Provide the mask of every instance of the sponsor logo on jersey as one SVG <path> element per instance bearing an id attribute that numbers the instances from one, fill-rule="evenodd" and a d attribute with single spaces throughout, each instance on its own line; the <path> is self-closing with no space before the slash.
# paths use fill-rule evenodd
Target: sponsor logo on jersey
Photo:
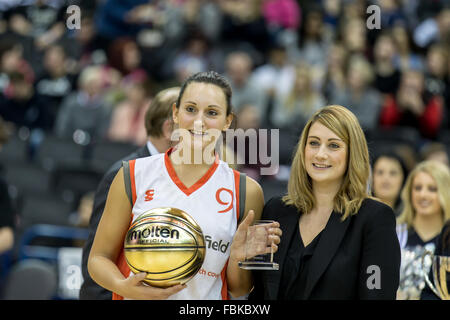
<path id="1" fill-rule="evenodd" d="M 214 241 L 212 237 L 208 235 L 205 235 L 206 247 L 215 251 L 221 252 L 222 253 L 226 253 L 227 250 L 229 246 L 230 242 L 226 242 L 226 244 L 223 240 L 215 241 Z"/>
<path id="2" fill-rule="evenodd" d="M 150 189 L 146 191 L 145 194 L 145 201 L 149 201 L 153 200 L 154 196 L 154 189 Z"/>
<path id="3" fill-rule="evenodd" d="M 218 213 L 224 213 L 232 209 L 233 207 L 233 191 L 229 189 L 225 188 L 221 188 L 216 191 L 216 200 L 220 205 L 227 206 L 225 209 L 218 211 Z M 224 197 L 221 197 L 221 194 L 227 194 L 228 192 L 229 196 L 224 196 L 226 197 L 224 198 L 229 198 L 229 201 L 224 201 L 222 200 Z"/>

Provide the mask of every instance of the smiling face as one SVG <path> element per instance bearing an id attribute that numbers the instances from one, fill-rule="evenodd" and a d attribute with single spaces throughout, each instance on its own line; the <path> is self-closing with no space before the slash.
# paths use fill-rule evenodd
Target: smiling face
<path id="1" fill-rule="evenodd" d="M 223 91 L 220 87 L 213 84 L 198 82 L 192 82 L 186 88 L 181 98 L 179 108 L 173 105 L 173 119 L 175 124 L 177 124 L 179 129 L 183 130 L 187 130 L 186 134 L 181 133 L 183 137 L 183 143 L 185 147 L 194 148 L 204 148 L 211 143 L 215 143 L 217 139 L 217 133 L 228 129 L 232 120 L 232 114 L 227 115 L 227 104 L 225 95 Z"/>
<path id="2" fill-rule="evenodd" d="M 347 144 L 332 131 L 317 121 L 311 125 L 308 135 L 305 148 L 305 168 L 314 185 L 316 183 L 324 183 L 328 185 L 334 184 L 339 185 L 342 183 L 343 177 L 347 167 Z"/>
<path id="3" fill-rule="evenodd" d="M 413 207 L 416 215 L 427 215 L 425 216 L 437 215 L 441 213 L 441 206 L 439 200 L 438 188 L 436 183 L 432 176 L 425 172 L 421 171 L 416 174 L 413 180 L 412 185 L 411 198 Z"/>
<path id="4" fill-rule="evenodd" d="M 385 157 L 380 157 L 374 165 L 373 174 L 373 187 L 374 195 L 379 198 L 383 200 L 389 200 L 387 201 L 395 200 L 399 195 L 403 180 L 404 179 L 402 169 L 400 163 L 396 159 Z"/>

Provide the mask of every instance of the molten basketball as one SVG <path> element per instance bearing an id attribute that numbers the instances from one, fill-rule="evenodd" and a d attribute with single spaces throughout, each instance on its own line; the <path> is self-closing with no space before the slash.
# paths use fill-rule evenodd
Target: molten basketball
<path id="1" fill-rule="evenodd" d="M 132 223 L 126 235 L 124 243 L 124 253 L 128 265 L 133 273 L 146 272 L 147 276 L 144 281 L 150 285 L 160 287 L 166 287 L 178 284 L 183 284 L 190 280 L 198 271 L 201 267 L 205 257 L 205 240 L 201 229 L 194 219 L 185 212 L 175 208 L 167 207 L 153 209 L 145 213 Z"/>

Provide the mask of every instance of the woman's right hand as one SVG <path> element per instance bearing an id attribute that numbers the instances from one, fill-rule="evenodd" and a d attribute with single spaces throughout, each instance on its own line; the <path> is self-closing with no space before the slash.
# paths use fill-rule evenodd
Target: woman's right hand
<path id="1" fill-rule="evenodd" d="M 172 295 L 186 288 L 186 284 L 180 284 L 165 288 L 161 288 L 148 285 L 143 282 L 146 276 L 146 272 L 142 272 L 137 274 L 131 274 L 127 279 L 120 280 L 119 287 L 119 294 L 124 297 L 129 299 L 140 300 L 161 300 L 166 299 Z"/>

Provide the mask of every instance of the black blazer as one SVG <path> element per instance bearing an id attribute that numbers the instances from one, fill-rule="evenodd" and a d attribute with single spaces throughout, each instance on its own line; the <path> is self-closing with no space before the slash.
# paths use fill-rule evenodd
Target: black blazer
<path id="1" fill-rule="evenodd" d="M 95 195 L 92 214 L 90 219 L 89 230 L 89 235 L 83 249 L 82 258 L 82 273 L 84 281 L 80 289 L 80 294 L 79 298 L 83 300 L 112 300 L 112 293 L 97 284 L 90 276 L 87 269 L 87 265 L 90 252 L 98 225 L 102 215 L 106 202 L 110 186 L 115 176 L 121 167 L 122 165 L 122 161 L 126 161 L 151 156 L 146 145 L 133 152 L 133 153 L 118 161 L 113 165 L 111 167 L 103 177 L 97 188 Z"/>
<path id="2" fill-rule="evenodd" d="M 358 213 L 341 222 L 341 215 L 333 211 L 316 247 L 310 262 L 309 273 L 305 291 L 304 299 L 334 300 L 351 299 L 395 299 L 399 281 L 400 259 L 400 247 L 395 229 L 396 223 L 394 213 L 390 207 L 380 202 L 370 199 L 364 200 Z M 248 299 L 258 299 L 273 300 L 277 299 L 280 288 L 280 282 L 284 264 L 290 240 L 294 232 L 299 232 L 298 223 L 300 214 L 294 206 L 286 206 L 282 202 L 280 197 L 270 199 L 263 209 L 262 218 L 275 220 L 279 222 L 283 233 L 281 239 L 278 250 L 274 255 L 274 260 L 280 264 L 280 271 L 254 271 L 255 287 Z M 380 277 L 379 289 L 376 280 L 377 273 Z"/>
<path id="3" fill-rule="evenodd" d="M 450 219 L 443 227 L 437 241 L 437 245 L 435 250 L 434 255 L 446 256 L 450 256 Z M 420 300 L 440 300 L 440 298 L 434 294 L 427 283 L 424 288 L 421 292 Z M 428 277 L 432 284 L 434 285 L 433 271 L 431 267 L 429 272 Z M 450 288 L 450 279 L 447 279 L 447 288 Z"/>

